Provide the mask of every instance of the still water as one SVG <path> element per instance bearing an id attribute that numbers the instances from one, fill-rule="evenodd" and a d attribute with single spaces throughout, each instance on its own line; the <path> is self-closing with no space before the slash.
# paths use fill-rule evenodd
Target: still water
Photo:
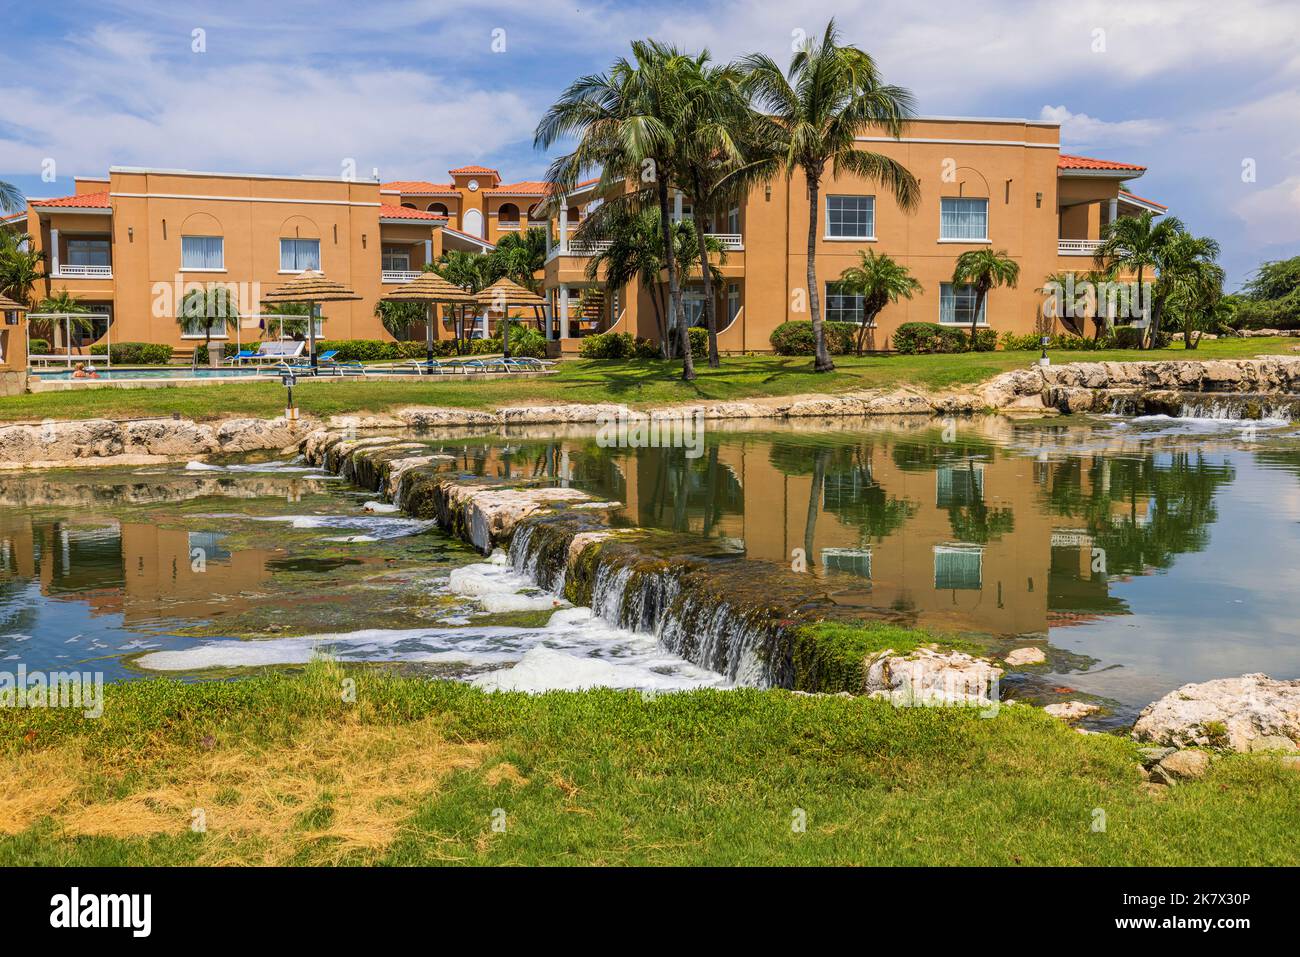
<path id="1" fill-rule="evenodd" d="M 617 523 L 669 529 L 723 551 L 816 575 L 837 603 L 986 641 L 995 652 L 1036 641 L 1051 661 L 1026 675 L 1034 687 L 1099 696 L 1124 717 L 1180 683 L 1254 671 L 1300 677 L 1297 577 L 1300 566 L 1300 436 L 1289 422 L 1104 418 L 1013 422 L 1005 419 L 825 421 L 747 431 L 713 427 L 702 450 L 601 448 L 592 434 L 481 436 L 418 440 L 447 456 L 441 467 L 454 474 L 525 477 L 570 485 L 622 504 Z M 224 677 L 248 665 L 298 665 L 320 651 L 504 687 L 572 687 L 595 683 L 662 688 L 723 684 L 721 677 L 662 651 L 652 637 L 619 630 L 535 590 L 502 564 L 484 560 L 425 523 L 365 508 L 374 496 L 294 462 L 246 460 L 199 466 L 0 476 L 0 667 L 102 669 L 110 680 L 164 673 Z"/>

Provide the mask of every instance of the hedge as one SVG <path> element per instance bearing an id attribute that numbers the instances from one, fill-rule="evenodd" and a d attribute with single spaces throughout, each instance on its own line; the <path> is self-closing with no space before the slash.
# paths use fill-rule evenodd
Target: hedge
<path id="1" fill-rule="evenodd" d="M 50 354 L 50 345 L 47 339 L 32 338 L 29 342 L 29 353 L 35 355 L 41 355 Z"/>
<path id="2" fill-rule="evenodd" d="M 170 362 L 173 352 L 172 346 L 163 344 L 140 342 L 115 342 L 109 347 L 102 343 L 92 345 L 89 350 L 91 355 L 103 356 L 107 354 L 113 363 L 127 365 L 164 365 Z"/>
<path id="3" fill-rule="evenodd" d="M 812 356 L 816 350 L 811 321 L 804 320 L 782 322 L 770 335 L 769 340 L 776 354 L 787 356 Z M 861 326 L 856 323 L 826 321 L 822 324 L 828 351 L 833 355 L 845 354 L 856 350 L 856 339 Z"/>
<path id="4" fill-rule="evenodd" d="M 968 351 L 970 344 L 970 338 L 966 330 L 960 327 L 943 325 L 935 323 L 913 322 L 901 324 L 892 336 L 893 349 L 898 353 L 907 355 L 920 354 L 953 353 Z M 991 329 L 978 329 L 975 336 L 974 351 L 994 351 L 997 346 L 997 333 Z"/>
<path id="5" fill-rule="evenodd" d="M 628 332 L 617 333 L 601 333 L 583 338 L 579 352 L 580 357 L 588 359 L 631 359 L 644 360 L 662 358 L 659 346 L 652 340 L 640 337 L 635 338 Z M 688 333 L 693 359 L 704 359 L 708 353 L 708 334 L 706 329 L 692 327 Z"/>

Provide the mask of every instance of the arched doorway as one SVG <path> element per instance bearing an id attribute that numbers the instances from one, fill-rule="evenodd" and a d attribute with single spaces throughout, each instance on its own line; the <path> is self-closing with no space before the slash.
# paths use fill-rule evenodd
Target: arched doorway
<path id="1" fill-rule="evenodd" d="M 474 209 L 470 209 L 464 214 L 463 221 L 463 231 L 471 235 L 481 238 L 483 237 L 483 219 L 481 211 Z"/>

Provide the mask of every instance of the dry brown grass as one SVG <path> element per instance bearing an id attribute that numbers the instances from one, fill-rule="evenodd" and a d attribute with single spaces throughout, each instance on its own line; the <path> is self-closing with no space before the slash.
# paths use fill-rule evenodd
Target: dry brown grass
<path id="1" fill-rule="evenodd" d="M 289 742 L 261 745 L 238 741 L 216 741 L 210 748 L 166 747 L 134 760 L 126 756 L 109 769 L 88 760 L 77 742 L 0 758 L 0 833 L 17 833 L 49 815 L 66 834 L 135 838 L 188 832 L 201 811 L 206 841 L 200 860 L 207 863 L 281 863 L 304 855 L 314 864 L 358 857 L 364 861 L 394 842 L 405 820 L 456 770 L 478 767 L 486 757 L 486 745 L 448 741 L 432 718 L 399 725 L 368 724 L 355 717 L 311 722 L 300 729 Z"/>

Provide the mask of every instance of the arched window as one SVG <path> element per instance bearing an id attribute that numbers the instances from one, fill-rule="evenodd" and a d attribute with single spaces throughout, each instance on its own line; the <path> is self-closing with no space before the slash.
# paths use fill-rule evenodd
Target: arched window
<path id="1" fill-rule="evenodd" d="M 567 219 L 569 223 L 574 223 L 579 221 L 580 217 L 579 208 L 576 206 L 570 206 L 567 211 Z"/>
<path id="2" fill-rule="evenodd" d="M 406 202 L 401 204 L 403 208 L 416 209 L 417 207 L 412 203 Z"/>
<path id="3" fill-rule="evenodd" d="M 444 217 L 448 217 L 448 209 L 446 205 L 442 203 L 435 202 L 429 204 L 426 211 L 437 216 Z"/>
<path id="4" fill-rule="evenodd" d="M 519 220 L 519 209 L 514 203 L 503 203 L 498 210 L 498 221 L 502 224 L 518 224 Z"/>
<path id="5" fill-rule="evenodd" d="M 531 204 L 528 209 L 528 218 L 532 221 L 541 221 L 545 218 L 542 212 L 542 202 Z"/>

